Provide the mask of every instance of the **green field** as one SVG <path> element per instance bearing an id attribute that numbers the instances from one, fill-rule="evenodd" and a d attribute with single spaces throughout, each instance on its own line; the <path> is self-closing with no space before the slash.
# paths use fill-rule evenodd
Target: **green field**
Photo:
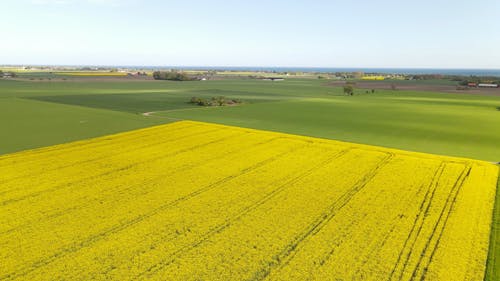
<path id="1" fill-rule="evenodd" d="M 232 80 L 184 82 L 154 81 L 94 81 L 89 78 L 75 81 L 14 81 L 0 80 L 0 124 L 3 133 L 0 142 L 0 154 L 8 153 L 98 136 L 185 119 L 218 123 L 347 141 L 437 154 L 457 156 L 499 162 L 500 158 L 500 109 L 500 97 L 458 94 L 379 90 L 374 94 L 365 94 L 365 90 L 359 90 L 355 96 L 344 96 L 341 89 L 327 86 L 325 80 L 301 79 L 291 79 L 277 82 L 254 80 Z M 489 280 L 499 280 L 499 221 L 500 213 L 497 199 L 488 270 Z M 200 107 L 187 103 L 192 96 L 207 98 L 221 96 L 244 100 L 243 105 L 223 107 Z M 155 112 L 145 117 L 144 112 Z"/>
<path id="2" fill-rule="evenodd" d="M 490 246 L 485 281 L 491 281 L 500 280 L 500 178 L 498 180 L 495 207 L 493 215 L 493 222 L 491 227 L 490 242 Z"/>
<path id="3" fill-rule="evenodd" d="M 277 82 L 250 80 L 199 81 L 193 82 L 141 81 L 107 82 L 73 82 L 67 81 L 35 82 L 0 81 L 0 111 L 2 126 L 9 129 L 9 138 L 3 139 L 0 153 L 5 153 L 121 131 L 182 119 L 188 119 L 327 138 L 438 154 L 458 156 L 500 162 L 500 125 L 500 112 L 497 108 L 500 104 L 499 97 L 400 91 L 378 91 L 374 94 L 366 94 L 360 89 L 359 94 L 351 97 L 342 95 L 341 89 L 328 86 L 321 80 L 291 79 Z M 202 108 L 187 103 L 192 96 L 208 98 L 215 96 L 223 96 L 244 100 L 244 104 L 239 106 Z M 141 116 L 146 112 L 156 112 L 150 117 Z M 33 133 L 38 136 L 33 140 Z"/>
<path id="4" fill-rule="evenodd" d="M 460 156 L 500 162 L 500 151 L 498 147 L 500 140 L 500 113 L 495 108 L 495 100 L 486 98 L 471 99 L 467 96 L 447 96 L 428 94 L 404 93 L 399 92 L 349 97 L 314 97 L 270 103 L 254 104 L 239 108 L 219 108 L 208 110 L 159 112 L 158 115 L 184 119 L 190 119 L 299 134 L 342 140 L 359 143 L 366 143 L 415 151 L 421 151 L 439 154 Z"/>
<path id="5" fill-rule="evenodd" d="M 42 85 L 42 83 L 21 83 L 9 81 L 0 81 L 0 123 L 3 133 L 0 142 L 0 154 L 7 153 L 88 138 L 159 124 L 163 121 L 139 115 L 116 111 L 98 109 L 89 107 L 75 106 L 38 101 L 22 98 L 26 96 L 35 96 L 47 94 L 54 88 L 64 91 L 65 85 L 50 84 Z M 38 89 L 38 85 L 43 86 Z"/>

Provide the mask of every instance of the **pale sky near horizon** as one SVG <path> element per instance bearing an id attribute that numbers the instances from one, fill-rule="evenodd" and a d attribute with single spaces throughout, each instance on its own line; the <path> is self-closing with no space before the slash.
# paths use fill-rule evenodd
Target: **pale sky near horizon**
<path id="1" fill-rule="evenodd" d="M 24 0 L 8 1 L 0 0 L 0 64 L 102 65 L 235 66 L 349 67 L 458 68 L 500 68 L 500 0 L 459 1 L 445 0 L 397 1 L 393 0 L 363 1 L 308 1 L 304 0 L 290 1 L 232 1 L 90 0 Z"/>

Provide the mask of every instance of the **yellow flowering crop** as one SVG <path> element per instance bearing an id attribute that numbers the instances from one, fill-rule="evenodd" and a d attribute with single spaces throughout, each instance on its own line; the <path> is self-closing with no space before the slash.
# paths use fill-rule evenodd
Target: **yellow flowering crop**
<path id="1" fill-rule="evenodd" d="M 372 75 L 368 76 L 364 76 L 363 75 L 362 80 L 385 80 L 386 77 L 385 76 L 377 75 Z"/>
<path id="2" fill-rule="evenodd" d="M 59 75 L 76 76 L 127 76 L 127 73 L 123 72 L 106 72 L 88 71 L 84 71 L 80 72 L 56 72 L 55 74 Z"/>
<path id="3" fill-rule="evenodd" d="M 356 280 L 483 280 L 498 168 L 486 162 L 416 153 L 327 140 L 189 121 L 170 124 L 88 140 L 0 156 L 0 280 Z"/>

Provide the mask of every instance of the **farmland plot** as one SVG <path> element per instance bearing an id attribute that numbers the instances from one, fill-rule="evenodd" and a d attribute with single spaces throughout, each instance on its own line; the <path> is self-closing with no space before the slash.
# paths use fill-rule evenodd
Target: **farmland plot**
<path id="1" fill-rule="evenodd" d="M 188 121 L 175 123 L 89 140 L 12 154 L 0 157 L 0 280 L 348 280 L 482 280 L 486 263 L 489 235 L 498 171 L 497 166 L 479 161 L 414 153 L 348 143 Z"/>

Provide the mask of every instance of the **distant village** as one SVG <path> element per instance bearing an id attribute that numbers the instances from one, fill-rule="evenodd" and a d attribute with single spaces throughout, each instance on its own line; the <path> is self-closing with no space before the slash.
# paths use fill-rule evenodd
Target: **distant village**
<path id="1" fill-rule="evenodd" d="M 402 80 L 411 81 L 434 80 L 447 80 L 456 81 L 459 87 L 464 89 L 473 88 L 500 88 L 500 77 L 487 77 L 432 74 L 397 74 L 353 72 L 330 72 L 326 73 L 318 72 L 289 72 L 267 71 L 251 71 L 196 69 L 197 70 L 170 68 L 160 69 L 124 67 L 56 66 L 0 66 L 0 78 L 6 79 L 15 78 L 24 73 L 42 72 L 52 74 L 63 74 L 67 72 L 96 73 L 104 73 L 115 74 L 126 77 L 149 77 L 158 80 L 166 80 L 189 81 L 196 80 L 200 81 L 229 78 L 240 78 L 259 79 L 265 81 L 282 81 L 288 78 L 309 78 L 335 80 L 387 81 Z"/>

